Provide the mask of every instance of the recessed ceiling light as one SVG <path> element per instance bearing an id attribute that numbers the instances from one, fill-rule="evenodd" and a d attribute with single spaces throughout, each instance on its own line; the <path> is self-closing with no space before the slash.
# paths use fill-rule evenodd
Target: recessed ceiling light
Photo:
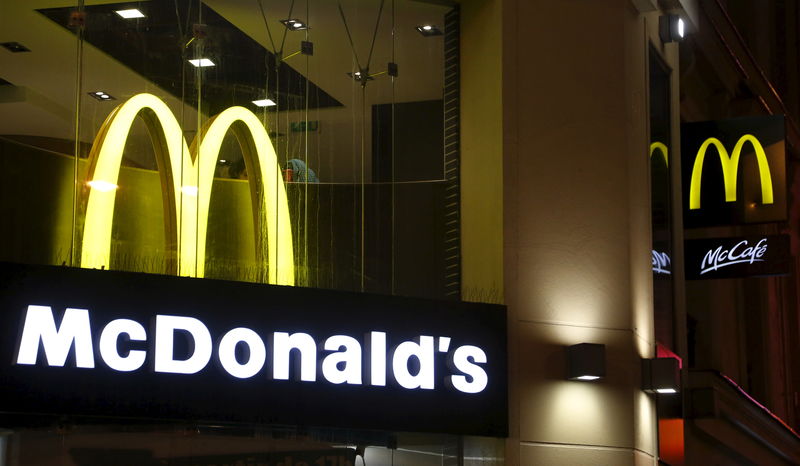
<path id="1" fill-rule="evenodd" d="M 215 63 L 211 60 L 207 58 L 202 58 L 198 59 L 194 59 L 188 60 L 193 66 L 198 67 L 211 67 L 215 66 Z"/>
<path id="2" fill-rule="evenodd" d="M 26 52 L 30 52 L 30 49 L 18 42 L 5 42 L 0 44 L 1 45 L 8 50 L 14 53 Z"/>
<path id="3" fill-rule="evenodd" d="M 420 25 L 416 27 L 417 31 L 421 33 L 425 37 L 442 35 L 444 33 L 437 26 L 430 24 L 426 24 L 424 25 Z"/>
<path id="4" fill-rule="evenodd" d="M 252 101 L 252 103 L 259 107 L 267 107 L 276 105 L 276 103 L 270 99 L 266 98 L 264 99 L 256 100 Z"/>
<path id="5" fill-rule="evenodd" d="M 306 30 L 311 28 L 307 24 L 298 19 L 286 19 L 279 21 L 286 27 L 291 30 Z"/>
<path id="6" fill-rule="evenodd" d="M 136 9 L 126 9 L 124 10 L 116 10 L 115 12 L 121 17 L 125 19 L 133 19 L 146 17 L 140 10 Z"/>
<path id="7" fill-rule="evenodd" d="M 115 98 L 106 92 L 101 90 L 102 91 L 98 91 L 90 92 L 87 94 L 89 95 L 97 100 L 102 101 L 116 100 Z"/>

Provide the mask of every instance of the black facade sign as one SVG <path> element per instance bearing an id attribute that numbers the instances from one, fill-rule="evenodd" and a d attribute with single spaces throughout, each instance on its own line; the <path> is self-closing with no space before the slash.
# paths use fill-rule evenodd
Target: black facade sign
<path id="1" fill-rule="evenodd" d="M 685 244 L 686 270 L 686 279 L 693 279 L 742 278 L 760 276 L 783 275 L 789 273 L 789 263 L 791 259 L 789 238 L 786 234 L 742 237 L 687 240 Z"/>
<path id="2" fill-rule="evenodd" d="M 685 123 L 681 125 L 681 149 L 684 210 L 684 226 L 688 228 L 786 221 L 787 215 L 787 196 L 784 116 L 779 115 L 740 118 L 716 121 Z"/>
<path id="3" fill-rule="evenodd" d="M 133 273 L 0 263 L 0 328 L 5 334 L 0 341 L 0 413 L 88 417 L 107 417 L 206 423 L 249 423 L 498 436 L 507 436 L 506 312 L 504 306 L 421 299 Z"/>

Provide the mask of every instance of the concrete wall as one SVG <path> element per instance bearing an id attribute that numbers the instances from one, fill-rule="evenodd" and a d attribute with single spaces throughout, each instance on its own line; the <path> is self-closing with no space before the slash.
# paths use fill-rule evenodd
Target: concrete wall
<path id="1" fill-rule="evenodd" d="M 612 464 L 616 465 L 655 464 L 656 421 L 653 400 L 640 389 L 639 359 L 652 356 L 653 340 L 647 116 L 647 38 L 644 18 L 628 0 L 498 0 L 464 2 L 462 56 L 464 114 L 477 118 L 471 110 L 470 79 L 482 79 L 482 104 L 479 114 L 484 123 L 475 127 L 463 122 L 464 285 L 479 274 L 470 268 L 481 262 L 485 278 L 495 272 L 496 243 L 483 239 L 481 251 L 475 252 L 477 235 L 502 235 L 504 300 L 509 309 L 511 398 L 510 403 L 511 432 L 506 451 L 507 464 Z M 604 343 L 607 350 L 607 379 L 598 383 L 565 381 L 565 346 L 583 342 Z M 497 117 L 497 76 L 502 71 L 502 118 Z M 502 224 L 496 224 L 497 191 L 502 186 Z M 482 213 L 480 229 L 469 221 L 472 212 Z M 502 120 L 501 140 L 494 128 Z M 494 172 L 502 157 L 503 174 Z M 480 38 L 483 49 L 470 42 Z M 477 189 L 484 204 L 475 201 Z M 472 145 L 480 136 L 483 145 Z"/>

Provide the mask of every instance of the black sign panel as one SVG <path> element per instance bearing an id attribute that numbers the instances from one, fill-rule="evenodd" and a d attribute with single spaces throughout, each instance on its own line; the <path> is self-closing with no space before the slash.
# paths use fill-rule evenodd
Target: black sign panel
<path id="1" fill-rule="evenodd" d="M 686 272 L 686 279 L 741 278 L 759 276 L 781 275 L 789 273 L 789 267 L 791 258 L 789 238 L 786 234 L 742 237 L 689 240 L 685 242 Z"/>
<path id="2" fill-rule="evenodd" d="M 785 136 L 784 117 L 779 115 L 741 118 L 725 120 L 681 124 L 681 135 L 682 179 L 684 208 L 684 226 L 688 228 L 783 221 L 787 219 L 787 202 Z"/>
<path id="3" fill-rule="evenodd" d="M 355 449 L 343 448 L 332 450 L 281 451 L 198 456 L 188 457 L 176 457 L 158 458 L 153 456 L 152 451 L 140 449 L 122 449 L 74 448 L 69 451 L 71 459 L 78 466 L 101 466 L 114 465 L 125 466 L 129 465 L 146 466 L 353 466 L 357 464 L 356 459 Z"/>
<path id="4" fill-rule="evenodd" d="M 507 436 L 506 312 L 504 306 L 419 299 L 132 273 L 0 263 L 0 361 L 0 412 L 174 420 L 184 422 L 249 423 Z"/>

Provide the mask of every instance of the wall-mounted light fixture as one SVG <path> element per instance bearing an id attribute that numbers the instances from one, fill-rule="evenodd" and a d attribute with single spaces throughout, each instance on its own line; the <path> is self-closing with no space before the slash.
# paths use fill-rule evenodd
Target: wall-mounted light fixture
<path id="1" fill-rule="evenodd" d="M 605 345 L 601 344 L 587 343 L 573 345 L 566 347 L 567 357 L 567 377 L 570 380 L 583 381 L 594 381 L 604 378 L 606 374 L 605 355 Z"/>
<path id="2" fill-rule="evenodd" d="M 653 359 L 642 359 L 642 389 L 647 393 L 670 394 L 676 394 L 680 389 L 680 374 L 679 361 L 674 358 L 657 358 Z"/>
<path id="3" fill-rule="evenodd" d="M 681 41 L 685 36 L 685 23 L 681 16 L 672 14 L 659 16 L 659 35 L 663 43 L 676 42 Z"/>

